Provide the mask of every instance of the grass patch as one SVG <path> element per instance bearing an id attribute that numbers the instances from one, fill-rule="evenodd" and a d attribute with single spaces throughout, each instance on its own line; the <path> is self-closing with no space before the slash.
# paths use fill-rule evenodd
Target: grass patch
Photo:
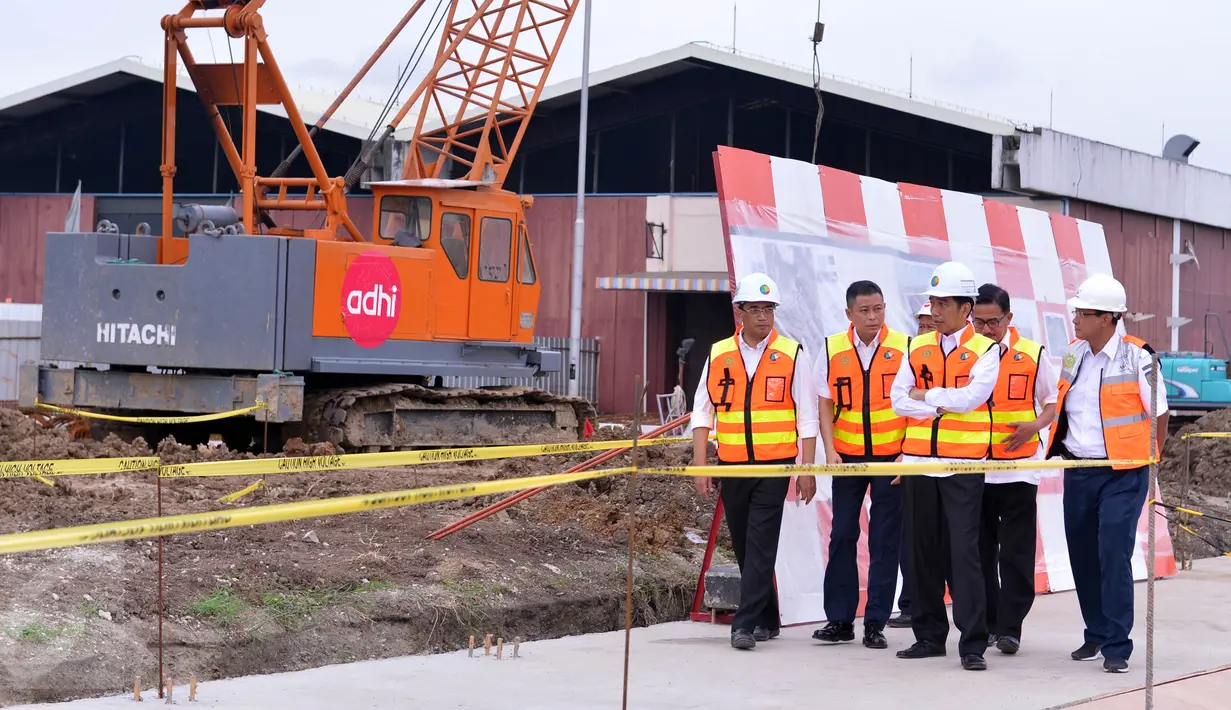
<path id="1" fill-rule="evenodd" d="M 75 635 L 84 631 L 83 627 L 76 625 L 64 627 L 50 626 L 39 620 L 34 620 L 19 626 L 9 627 L 5 632 L 12 638 L 20 642 L 39 644 L 47 643 L 64 635 Z"/>
<path id="2" fill-rule="evenodd" d="M 104 606 L 97 602 L 86 602 L 79 607 L 79 612 L 88 617 L 97 617 L 100 611 L 104 610 Z"/>
<path id="3" fill-rule="evenodd" d="M 512 594 L 512 586 L 500 582 L 496 582 L 491 586 L 490 590 L 493 594 L 502 595 Z"/>
<path id="4" fill-rule="evenodd" d="M 222 619 L 233 619 L 239 616 L 247 606 L 232 590 L 225 588 L 219 588 L 209 595 L 192 602 L 188 607 L 189 612 L 198 616 Z"/>
<path id="5" fill-rule="evenodd" d="M 388 582 L 374 581 L 369 581 L 355 586 L 353 591 L 358 592 L 366 592 L 375 591 L 396 589 L 396 585 Z"/>
<path id="6" fill-rule="evenodd" d="M 344 593 L 342 589 L 309 589 L 284 592 L 268 592 L 261 594 L 261 602 L 267 612 L 284 628 L 292 628 L 298 625 L 302 619 L 309 617 L 316 610 L 337 602 Z"/>
<path id="7" fill-rule="evenodd" d="M 545 582 L 546 585 L 551 588 L 561 588 L 569 585 L 569 580 L 564 577 L 550 577 Z"/>
<path id="8" fill-rule="evenodd" d="M 470 602 L 477 601 L 486 595 L 488 591 L 484 585 L 474 580 L 462 580 L 460 581 L 447 578 L 441 580 L 442 586 L 452 591 L 464 600 Z"/>

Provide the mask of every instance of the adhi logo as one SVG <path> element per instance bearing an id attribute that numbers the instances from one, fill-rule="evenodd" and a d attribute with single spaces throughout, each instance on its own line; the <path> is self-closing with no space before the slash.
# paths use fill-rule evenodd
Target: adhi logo
<path id="1" fill-rule="evenodd" d="M 352 340 L 361 347 L 374 348 L 385 342 L 396 328 L 401 312 L 400 306 L 401 290 L 400 278 L 394 263 L 389 257 L 378 251 L 369 251 L 361 254 L 352 262 L 344 278 L 341 291 L 341 301 L 342 315 L 345 327 Z"/>

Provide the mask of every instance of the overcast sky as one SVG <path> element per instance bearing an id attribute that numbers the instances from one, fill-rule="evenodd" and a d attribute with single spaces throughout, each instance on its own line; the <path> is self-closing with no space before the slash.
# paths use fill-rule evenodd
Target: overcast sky
<path id="1" fill-rule="evenodd" d="M 1028 4 L 977 0 L 822 0 L 826 35 L 820 59 L 826 72 L 904 91 L 912 85 L 916 95 L 1055 129 L 1158 155 L 1165 134 L 1188 133 L 1203 142 L 1190 159 L 1196 165 L 1231 173 L 1231 99 L 1228 90 L 1227 28 L 1231 27 L 1231 1 L 1188 0 L 1163 11 L 1163 3 L 1144 0 L 1034 0 Z M 129 0 L 103 3 L 78 0 L 0 2 L 0 97 L 127 55 L 135 55 L 152 64 L 160 62 L 162 39 L 159 18 L 184 4 L 176 0 Z M 270 0 L 263 12 L 276 55 L 291 84 L 339 90 L 406 9 L 412 0 Z M 733 0 L 595 0 L 591 68 L 599 69 L 696 40 L 732 45 Z M 817 13 L 816 0 L 737 0 L 736 49 L 807 68 L 811 65 L 811 28 Z M 360 94 L 383 101 L 429 12 L 423 12 L 360 88 Z M 550 79 L 556 81 L 580 75 L 583 19 L 578 13 Z M 195 30 L 188 35 L 198 61 L 227 60 L 224 36 L 216 29 L 211 36 Z"/>

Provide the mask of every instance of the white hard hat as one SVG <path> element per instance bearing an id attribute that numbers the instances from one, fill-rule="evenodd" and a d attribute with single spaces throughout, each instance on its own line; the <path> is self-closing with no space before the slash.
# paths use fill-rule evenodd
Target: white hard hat
<path id="1" fill-rule="evenodd" d="M 1079 287 L 1075 296 L 1067 301 L 1071 309 L 1085 309 L 1118 313 L 1127 312 L 1126 293 L 1122 284 L 1110 275 L 1102 274 L 1094 274 L 1085 280 Z"/>
<path id="2" fill-rule="evenodd" d="M 748 302 L 767 302 L 775 304 L 781 304 L 777 284 L 767 274 L 755 272 L 744 277 L 739 283 L 733 301 L 736 304 Z"/>
<path id="3" fill-rule="evenodd" d="M 931 304 L 930 300 L 925 300 L 922 305 L 916 313 L 915 316 L 931 316 Z"/>
<path id="4" fill-rule="evenodd" d="M 929 290 L 924 293 L 928 296 L 947 297 L 961 297 L 976 298 L 978 294 L 976 282 L 972 271 L 962 263 L 951 261 L 943 263 L 936 267 L 929 282 Z"/>

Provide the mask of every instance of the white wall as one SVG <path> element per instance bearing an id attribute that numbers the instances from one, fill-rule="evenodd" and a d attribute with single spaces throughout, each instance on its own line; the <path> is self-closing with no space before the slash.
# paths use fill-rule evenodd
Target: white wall
<path id="1" fill-rule="evenodd" d="M 727 263 L 717 196 L 665 196 L 648 197 L 646 222 L 666 225 L 663 259 L 647 259 L 645 271 L 708 272 L 727 272 Z"/>

